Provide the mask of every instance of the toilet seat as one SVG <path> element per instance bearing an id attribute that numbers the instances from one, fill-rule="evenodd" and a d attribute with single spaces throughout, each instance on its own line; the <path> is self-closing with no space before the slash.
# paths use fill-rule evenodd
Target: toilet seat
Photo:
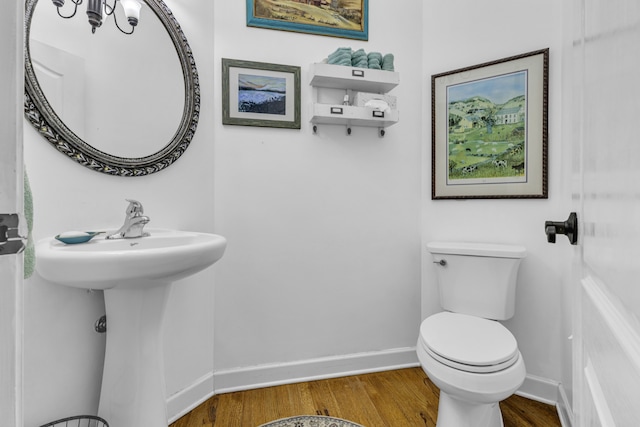
<path id="1" fill-rule="evenodd" d="M 452 368 L 471 373 L 491 373 L 505 369 L 516 363 L 519 357 L 519 353 L 516 340 L 513 336 L 503 325 L 496 321 L 463 314 L 448 312 L 443 312 L 431 316 L 423 322 L 420 328 L 421 341 L 426 352 L 437 361 Z"/>

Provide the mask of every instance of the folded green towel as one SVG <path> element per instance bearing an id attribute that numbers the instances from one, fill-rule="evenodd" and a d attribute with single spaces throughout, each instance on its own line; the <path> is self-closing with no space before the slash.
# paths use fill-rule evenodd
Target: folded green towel
<path id="1" fill-rule="evenodd" d="M 382 69 L 385 70 L 390 71 L 394 71 L 394 55 L 392 54 L 387 54 L 383 56 L 382 65 Z"/>
<path id="2" fill-rule="evenodd" d="M 355 51 L 351 48 L 347 47 L 336 48 L 336 50 L 327 56 L 327 64 L 348 66 L 381 70 L 394 71 L 394 58 L 393 54 L 387 54 L 383 56 L 380 52 L 372 52 L 368 53 L 362 48 Z"/>
<path id="3" fill-rule="evenodd" d="M 351 62 L 351 54 L 347 53 L 344 53 L 328 58 L 328 63 L 331 64 L 347 61 Z"/>
<path id="4" fill-rule="evenodd" d="M 333 59 L 338 56 L 343 56 L 341 55 L 347 54 L 350 56 L 352 53 L 352 49 L 350 48 L 338 48 L 337 50 L 330 54 L 329 54 L 328 58 L 329 60 Z"/>
<path id="5" fill-rule="evenodd" d="M 35 255 L 35 248 L 32 236 L 33 224 L 33 201 L 32 194 L 27 174 L 25 168 L 24 175 L 24 211 L 27 223 L 28 233 L 27 243 L 24 252 L 24 278 L 27 279 L 32 275 L 35 269 L 35 264 L 36 260 Z"/>

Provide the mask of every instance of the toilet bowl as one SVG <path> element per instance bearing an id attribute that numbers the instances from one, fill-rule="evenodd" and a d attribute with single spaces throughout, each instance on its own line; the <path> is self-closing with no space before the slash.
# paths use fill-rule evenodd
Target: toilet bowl
<path id="1" fill-rule="evenodd" d="M 429 317 L 421 325 L 417 348 L 417 355 L 423 369 L 432 382 L 440 389 L 440 399 L 436 427 L 503 427 L 503 422 L 498 402 L 510 396 L 522 385 L 526 374 L 524 362 L 517 348 L 517 344 L 511 333 L 503 326 L 495 321 L 457 313 L 443 312 Z"/>
<path id="2" fill-rule="evenodd" d="M 485 243 L 443 242 L 432 242 L 427 245 L 435 264 L 441 306 L 444 311 L 428 316 L 421 324 L 417 345 L 417 355 L 424 372 L 440 390 L 440 395 L 436 427 L 504 427 L 499 402 L 511 396 L 523 383 L 526 375 L 525 365 L 514 336 L 498 320 L 510 319 L 514 315 L 516 280 L 519 264 L 526 255 L 526 249 L 522 246 Z"/>

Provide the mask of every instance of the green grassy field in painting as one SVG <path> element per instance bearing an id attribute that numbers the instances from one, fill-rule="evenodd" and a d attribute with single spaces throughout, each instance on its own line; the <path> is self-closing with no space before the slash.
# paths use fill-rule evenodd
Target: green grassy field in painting
<path id="1" fill-rule="evenodd" d="M 291 0 L 255 0 L 255 16 L 259 18 L 280 20 L 295 23 L 327 26 L 328 27 L 347 30 L 362 30 L 362 21 L 361 0 L 342 0 L 340 3 L 340 11 L 330 9 L 328 6 L 319 7 Z"/>
<path id="2" fill-rule="evenodd" d="M 486 128 L 475 128 L 464 133 L 450 134 L 448 147 L 449 173 L 449 179 L 498 178 L 523 176 L 525 159 L 524 150 L 524 136 L 522 123 L 493 126 L 492 133 L 488 134 Z M 496 166 L 495 162 L 504 162 L 500 166 Z"/>

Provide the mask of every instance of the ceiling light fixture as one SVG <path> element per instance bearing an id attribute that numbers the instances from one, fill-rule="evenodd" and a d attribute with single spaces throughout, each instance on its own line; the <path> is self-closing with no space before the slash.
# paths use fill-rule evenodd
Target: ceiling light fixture
<path id="1" fill-rule="evenodd" d="M 95 33 L 96 29 L 101 26 L 104 18 L 113 15 L 116 27 L 124 34 L 132 34 L 139 21 L 140 11 L 142 4 L 142 0 L 113 0 L 113 4 L 109 5 L 108 0 L 87 0 L 87 12 L 88 20 L 92 28 L 92 33 Z M 68 19 L 74 17 L 77 11 L 78 6 L 82 4 L 84 0 L 70 0 L 74 7 L 73 12 L 69 15 L 62 15 L 61 8 L 65 5 L 65 0 L 51 0 L 57 9 L 58 15 L 63 18 Z M 130 32 L 123 30 L 118 23 L 115 12 L 116 6 L 120 2 L 131 28 Z"/>

